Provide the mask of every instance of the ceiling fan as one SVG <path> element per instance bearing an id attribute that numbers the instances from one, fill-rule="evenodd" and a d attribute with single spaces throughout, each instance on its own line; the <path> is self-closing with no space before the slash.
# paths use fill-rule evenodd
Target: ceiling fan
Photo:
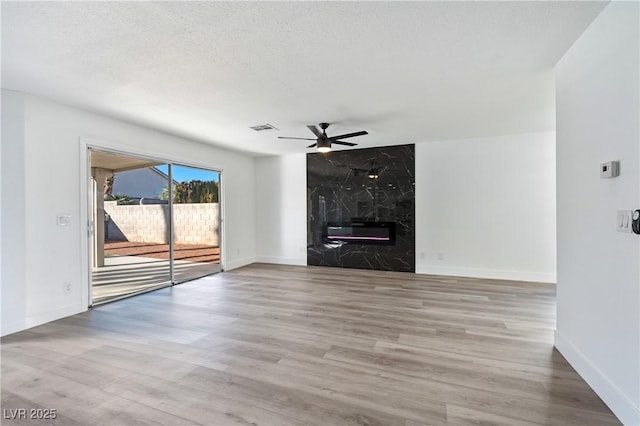
<path id="1" fill-rule="evenodd" d="M 362 131 L 329 137 L 326 133 L 326 129 L 329 127 L 330 123 L 318 123 L 322 132 L 314 125 L 308 125 L 307 127 L 316 137 L 316 139 L 310 138 L 284 137 L 280 136 L 279 139 L 311 140 L 315 140 L 315 143 L 307 147 L 308 148 L 317 147 L 317 151 L 323 153 L 330 152 L 331 150 L 332 144 L 337 144 L 349 146 L 354 146 L 358 144 L 339 140 L 368 134 L 368 131 Z"/>

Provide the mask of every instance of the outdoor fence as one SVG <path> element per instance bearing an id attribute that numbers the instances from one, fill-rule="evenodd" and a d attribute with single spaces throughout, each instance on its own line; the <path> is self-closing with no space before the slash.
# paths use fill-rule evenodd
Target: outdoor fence
<path id="1" fill-rule="evenodd" d="M 106 223 L 105 237 L 106 241 L 123 241 L 168 244 L 169 240 L 169 204 L 141 205 L 117 205 L 117 201 L 105 201 L 104 208 L 109 218 Z M 219 246 L 219 203 L 214 203 L 173 204 L 175 244 L 197 244 Z"/>

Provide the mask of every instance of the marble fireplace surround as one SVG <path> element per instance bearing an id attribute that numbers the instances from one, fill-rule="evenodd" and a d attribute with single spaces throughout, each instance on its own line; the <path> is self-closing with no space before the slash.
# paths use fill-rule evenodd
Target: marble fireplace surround
<path id="1" fill-rule="evenodd" d="M 317 153 L 307 154 L 307 265 L 409 272 L 415 272 L 415 150 L 412 144 L 396 146 L 338 151 L 323 154 Z M 393 240 L 389 240 L 381 230 L 370 229 L 373 233 L 366 231 L 367 226 L 392 227 Z M 334 233 L 345 235 L 345 239 L 327 236 L 328 228 Z M 355 233 L 351 235 L 351 224 Z"/>

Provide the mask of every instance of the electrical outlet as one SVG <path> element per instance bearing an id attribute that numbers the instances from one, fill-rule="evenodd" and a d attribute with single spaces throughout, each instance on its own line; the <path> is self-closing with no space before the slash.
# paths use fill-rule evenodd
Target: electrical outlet
<path id="1" fill-rule="evenodd" d="M 71 282 L 68 281 L 63 283 L 63 290 L 64 294 L 70 294 L 72 290 L 72 286 Z"/>
<path id="2" fill-rule="evenodd" d="M 420 259 L 423 260 L 424 260 L 426 256 L 425 257 L 425 252 L 423 251 L 421 252 L 420 253 Z"/>
<path id="3" fill-rule="evenodd" d="M 57 226 L 64 227 L 68 226 L 69 225 L 71 220 L 71 216 L 68 214 L 62 213 L 58 213 L 57 216 Z"/>
<path id="4" fill-rule="evenodd" d="M 437 256 L 438 260 L 443 261 L 444 259 L 444 253 L 438 253 Z"/>

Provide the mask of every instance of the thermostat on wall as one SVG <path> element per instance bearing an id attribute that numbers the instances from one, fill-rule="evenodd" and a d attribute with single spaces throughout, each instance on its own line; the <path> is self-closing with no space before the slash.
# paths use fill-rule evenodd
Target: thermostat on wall
<path id="1" fill-rule="evenodd" d="M 600 166 L 600 178 L 611 178 L 619 176 L 619 161 L 609 161 L 611 162 L 602 163 Z"/>

